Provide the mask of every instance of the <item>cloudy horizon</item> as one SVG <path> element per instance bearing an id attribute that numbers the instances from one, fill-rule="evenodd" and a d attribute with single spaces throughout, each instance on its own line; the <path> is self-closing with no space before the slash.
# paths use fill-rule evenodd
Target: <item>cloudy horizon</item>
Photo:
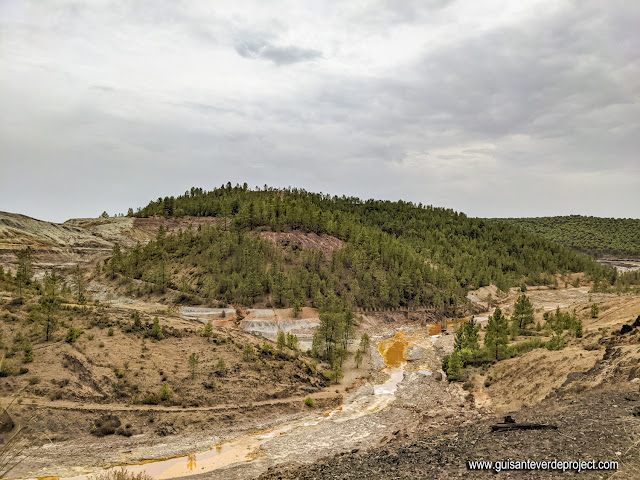
<path id="1" fill-rule="evenodd" d="M 521 217 L 575 214 L 640 218 L 640 35 L 640 3 L 620 1 L 505 1 L 390 0 L 349 2 L 243 1 L 239 2 L 4 0 L 0 5 L 0 209 L 51 221 L 128 211 L 165 195 L 180 195 L 193 186 L 210 190 L 228 181 L 252 186 L 297 187 L 331 194 L 419 202 L 453 209 L 477 217 Z"/>

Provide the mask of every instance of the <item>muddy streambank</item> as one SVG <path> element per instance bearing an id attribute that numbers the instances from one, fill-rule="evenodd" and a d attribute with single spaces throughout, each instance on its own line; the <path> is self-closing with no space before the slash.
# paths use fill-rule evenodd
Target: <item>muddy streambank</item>
<path id="1" fill-rule="evenodd" d="M 44 436 L 40 446 L 29 449 L 23 462 L 11 473 L 10 478 L 73 477 L 80 474 L 97 473 L 110 466 L 135 464 L 189 455 L 224 444 L 240 436 L 265 431 L 279 424 L 301 421 L 310 415 L 303 407 L 304 396 L 256 403 L 247 408 L 237 408 L 231 409 L 204 407 L 185 408 L 175 407 L 114 405 L 110 404 L 66 405 L 28 407 L 29 411 L 52 422 L 68 425 L 73 421 L 79 426 L 65 439 L 49 439 Z M 100 438 L 86 433 L 94 420 L 104 416 L 115 416 L 125 425 L 131 422 L 136 430 L 142 422 L 146 431 L 131 436 L 111 435 Z M 320 411 L 335 409 L 342 403 L 343 397 L 335 392 L 320 392 L 312 396 Z"/>
<path id="2" fill-rule="evenodd" d="M 474 418 L 473 410 L 465 408 L 465 395 L 459 385 L 447 383 L 440 370 L 440 359 L 443 351 L 450 349 L 451 335 L 430 336 L 425 330 L 408 334 L 400 331 L 393 336 L 385 335 L 377 339 L 381 341 L 378 348 L 373 343 L 368 359 L 372 373 L 370 380 L 345 395 L 342 405 L 337 408 L 319 402 L 314 407 L 292 414 L 255 421 L 248 433 L 237 430 L 235 436 L 214 427 L 188 435 L 171 435 L 153 443 L 135 436 L 105 445 L 98 439 L 82 447 L 84 459 L 93 459 L 91 464 L 78 465 L 77 446 L 75 450 L 72 442 L 42 447 L 39 460 L 28 460 L 17 473 L 22 477 L 40 477 L 53 474 L 61 478 L 87 478 L 83 475 L 98 473 L 105 467 L 126 464 L 131 472 L 147 471 L 157 478 L 193 477 L 230 479 L 255 477 L 275 466 L 292 462 L 312 463 L 323 457 L 356 450 L 367 450 L 384 444 L 402 434 L 407 434 L 427 423 L 433 428 L 443 428 L 453 422 Z"/>

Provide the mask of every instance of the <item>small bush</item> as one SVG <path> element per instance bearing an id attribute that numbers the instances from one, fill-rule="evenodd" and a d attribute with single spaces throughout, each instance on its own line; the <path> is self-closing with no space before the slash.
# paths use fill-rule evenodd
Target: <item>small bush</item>
<path id="1" fill-rule="evenodd" d="M 69 327 L 65 340 L 66 342 L 71 344 L 75 342 L 83 332 L 81 329 L 77 328 Z"/>
<path id="2" fill-rule="evenodd" d="M 225 376 L 227 373 L 227 369 L 225 361 L 223 359 L 219 359 L 213 371 L 213 373 L 217 375 L 218 376 Z"/>
<path id="3" fill-rule="evenodd" d="M 109 328 L 108 331 L 108 336 L 113 336 L 114 334 L 114 330 L 113 328 Z"/>
<path id="4" fill-rule="evenodd" d="M 516 343 L 508 347 L 508 352 L 510 357 L 518 356 L 538 348 L 545 346 L 545 343 L 539 338 L 537 337 L 532 339 Z"/>
<path id="5" fill-rule="evenodd" d="M 306 365 L 308 371 L 310 375 L 316 375 L 317 373 L 317 362 L 314 361 L 309 364 Z"/>
<path id="6" fill-rule="evenodd" d="M 161 394 L 160 396 L 160 400 L 164 402 L 170 402 L 172 398 L 172 393 L 170 388 L 166 382 L 164 382 L 162 386 Z"/>
<path id="7" fill-rule="evenodd" d="M 124 377 L 124 371 L 120 369 L 118 369 L 115 373 L 115 374 L 117 378 L 121 378 Z"/>
<path id="8" fill-rule="evenodd" d="M 209 320 L 203 329 L 202 334 L 202 336 L 208 338 L 212 336 L 213 334 L 213 329 L 212 325 L 210 321 Z"/>
<path id="9" fill-rule="evenodd" d="M 127 437 L 131 437 L 133 434 L 132 430 L 131 430 L 128 428 L 123 428 L 121 427 L 117 429 L 115 433 L 118 435 L 124 436 Z"/>
<path id="10" fill-rule="evenodd" d="M 546 348 L 551 351 L 556 350 L 560 350 L 564 348 L 566 344 L 565 340 L 562 336 L 558 335 L 554 335 L 551 340 L 547 341 L 545 345 Z"/>
<path id="11" fill-rule="evenodd" d="M 49 399 L 52 401 L 58 400 L 62 399 L 63 395 L 61 391 L 57 390 L 56 390 L 49 395 Z"/>
<path id="12" fill-rule="evenodd" d="M 34 358 L 34 354 L 33 349 L 31 343 L 27 342 L 24 346 L 23 349 L 23 363 L 27 364 L 33 362 Z"/>
<path id="13" fill-rule="evenodd" d="M 146 405 L 156 405 L 160 404 L 161 400 L 160 400 L 159 396 L 154 393 L 149 393 L 142 398 L 142 403 Z"/>
<path id="14" fill-rule="evenodd" d="M 31 377 L 30 377 L 28 381 L 30 385 L 35 385 L 39 383 L 40 383 L 40 381 L 39 377 L 35 376 Z"/>
<path id="15" fill-rule="evenodd" d="M 159 320 L 156 316 L 153 321 L 153 326 L 149 334 L 150 337 L 155 339 L 157 340 L 161 340 L 165 338 L 165 336 L 159 324 Z"/>
<path id="16" fill-rule="evenodd" d="M 309 396 L 305 398 L 304 403 L 306 407 L 312 408 L 314 405 L 314 400 L 310 397 Z"/>
<path id="17" fill-rule="evenodd" d="M 299 340 L 297 336 L 293 334 L 287 333 L 286 338 L 286 346 L 293 350 L 298 350 Z"/>
<path id="18" fill-rule="evenodd" d="M 95 421 L 91 428 L 90 433 L 98 437 L 103 437 L 107 435 L 111 435 L 116 433 L 117 429 L 121 426 L 121 422 L 119 418 L 113 415 L 109 415 L 101 418 Z"/>
<path id="19" fill-rule="evenodd" d="M 253 357 L 254 351 L 253 347 L 250 343 L 246 343 L 243 347 L 243 357 L 245 361 L 250 361 Z"/>

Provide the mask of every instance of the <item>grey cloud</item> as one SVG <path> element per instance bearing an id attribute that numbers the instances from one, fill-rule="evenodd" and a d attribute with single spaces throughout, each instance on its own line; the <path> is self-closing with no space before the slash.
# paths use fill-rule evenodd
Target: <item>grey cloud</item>
<path id="1" fill-rule="evenodd" d="M 106 92 L 113 92 L 117 90 L 115 88 L 103 85 L 93 85 L 89 88 Z"/>
<path id="2" fill-rule="evenodd" d="M 297 47 L 292 45 L 286 46 L 276 46 L 268 41 L 254 40 L 249 39 L 239 43 L 235 47 L 236 52 L 242 57 L 252 59 L 262 59 L 269 60 L 278 65 L 287 65 L 302 62 L 311 61 L 322 57 L 322 53 L 316 50 Z"/>
<path id="3" fill-rule="evenodd" d="M 175 105 L 179 105 L 184 107 L 198 112 L 204 114 L 232 113 L 236 113 L 235 110 L 205 103 L 189 101 L 182 101 L 184 102 L 176 103 L 172 102 L 171 104 Z"/>
<path id="4" fill-rule="evenodd" d="M 612 0 L 606 3 L 595 1 L 563 2 L 532 15 L 499 25 L 488 18 L 482 28 L 460 31 L 448 27 L 432 46 L 421 38 L 448 24 L 465 2 L 366 2 L 362 8 L 345 3 L 351 15 L 336 14 L 327 30 L 296 32 L 296 25 L 310 13 L 273 15 L 244 7 L 244 14 L 207 14 L 183 4 L 180 15 L 137 9 L 85 6 L 66 21 L 65 28 L 34 26 L 40 43 L 19 44 L 25 53 L 12 58 L 10 49 L 0 50 L 0 111 L 13 112 L 0 131 L 0 207 L 51 219 L 127 210 L 159 196 L 181 193 L 193 185 L 211 188 L 228 180 L 252 185 L 297 186 L 315 191 L 432 203 L 483 216 L 574 214 L 637 216 L 640 138 L 640 100 L 636 78 L 640 78 L 640 38 L 634 33 L 640 17 L 640 4 Z M 417 31 L 406 43 L 416 54 L 394 63 L 395 32 Z M 78 33 L 73 29 L 88 16 L 105 19 L 104 30 Z M 86 41 L 96 46 L 96 55 L 74 56 L 74 47 Z M 161 40 L 162 62 L 143 57 L 149 39 L 152 51 Z M 26 175 L 39 195 L 22 196 L 18 186 Z M 90 180 L 91 188 L 68 183 L 68 171 Z M 122 17 L 127 27 L 119 38 L 109 31 Z M 62 45 L 43 56 L 30 45 Z M 368 50 L 369 38 L 382 39 L 383 52 Z M 309 43 L 308 38 L 321 38 L 327 42 Z M 42 201 L 49 191 L 55 202 Z M 297 68 L 275 68 L 295 63 Z M 369 65 L 370 57 L 382 65 Z"/>

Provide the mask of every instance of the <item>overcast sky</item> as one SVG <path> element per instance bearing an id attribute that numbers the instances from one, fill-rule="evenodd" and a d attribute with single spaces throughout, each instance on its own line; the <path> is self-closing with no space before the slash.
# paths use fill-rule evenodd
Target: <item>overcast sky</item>
<path id="1" fill-rule="evenodd" d="M 402 199 L 453 208 L 473 216 L 532 216 L 573 214 L 640 218 L 640 2 L 631 0 L 559 1 L 428 0 L 364 1 L 208 1 L 0 0 L 0 209 L 51 221 L 125 211 L 163 195 L 178 195 L 193 186 L 210 189 L 228 181 L 253 185 L 296 186 L 313 191 L 397 200 Z"/>

